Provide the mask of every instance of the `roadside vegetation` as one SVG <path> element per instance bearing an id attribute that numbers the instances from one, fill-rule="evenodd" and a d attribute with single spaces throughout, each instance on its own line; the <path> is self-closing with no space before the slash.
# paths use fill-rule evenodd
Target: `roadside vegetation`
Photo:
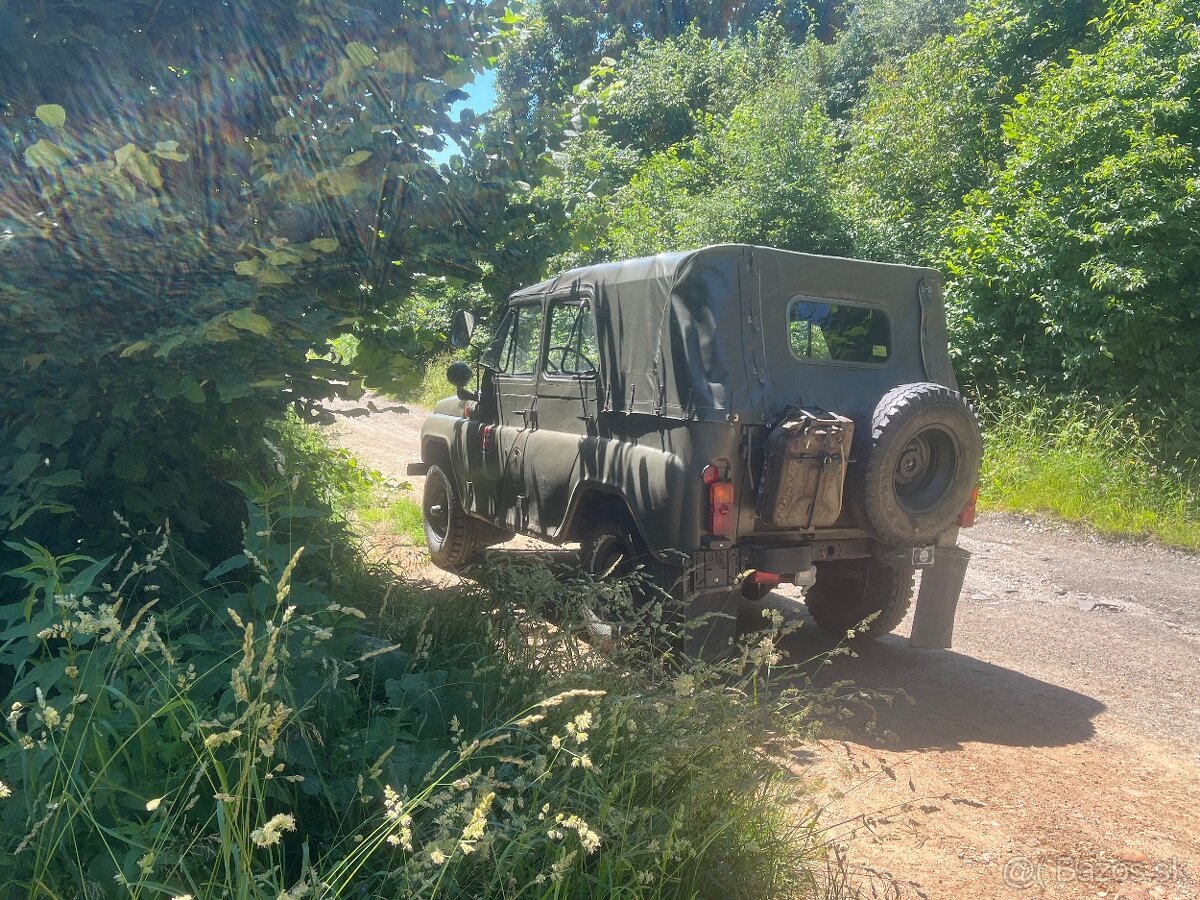
<path id="1" fill-rule="evenodd" d="M 381 490 L 369 501 L 363 504 L 357 511 L 357 519 L 366 526 L 385 528 L 392 533 L 402 536 L 409 543 L 418 548 L 426 544 L 421 507 L 418 499 L 407 492 Z"/>
<path id="2" fill-rule="evenodd" d="M 1200 551 L 1200 470 L 1194 462 L 1177 453 L 1171 460 L 1144 420 L 1145 410 L 1134 403 L 1102 404 L 1094 400 L 1049 400 L 1045 397 L 995 398 L 984 408 L 985 452 L 980 498 L 981 508 L 1050 515 L 1071 522 L 1083 523 L 1108 536 L 1154 538 L 1167 545 Z"/>
<path id="3" fill-rule="evenodd" d="M 27 544 L 25 565 L 8 573 L 23 586 L 24 603 L 0 633 L 7 649 L 30 661 L 12 694 L 0 756 L 7 851 L 0 860 L 0 880 L 25 896 L 326 897 L 344 896 L 590 897 L 631 892 L 648 897 L 799 897 L 841 888 L 830 878 L 817 822 L 793 820 L 791 784 L 770 751 L 816 728 L 819 704 L 833 697 L 782 687 L 776 620 L 721 667 L 693 667 L 634 642 L 606 655 L 590 651 L 570 625 L 599 589 L 541 565 L 488 563 L 462 588 L 438 591 L 406 585 L 354 554 L 335 508 L 351 508 L 371 484 L 351 458 L 322 446 L 313 430 L 286 425 L 268 479 L 245 483 L 248 526 L 242 551 L 207 571 L 166 528 L 136 531 L 116 517 L 112 529 L 128 549 L 116 557 L 57 556 Z M 546 625 L 548 610 L 563 627 Z"/>
<path id="4" fill-rule="evenodd" d="M 985 500 L 1196 547 L 1196 437 L 1184 428 L 1199 413 L 1200 31 L 1185 0 L 868 0 L 777 8 L 775 3 L 605 4 L 601 31 L 590 0 L 539 0 L 518 13 L 498 3 L 205 2 L 12 0 L 0 7 L 0 674 L 0 882 L 23 896 L 244 897 L 777 897 L 843 893 L 812 822 L 790 820 L 772 748 L 812 727 L 826 698 L 772 689 L 779 668 L 770 629 L 721 672 L 689 669 L 652 642 L 605 657 L 545 622 L 593 599 L 596 588 L 545 568 L 489 566 L 456 592 L 420 591 L 363 561 L 349 513 L 378 503 L 378 481 L 311 431 L 325 400 L 377 388 L 428 403 L 441 395 L 450 313 L 469 307 L 487 324 L 506 293 L 567 265 L 725 240 L 932 265 L 944 270 L 958 369 L 989 417 Z M 460 110 L 463 87 L 491 67 L 499 73 L 496 110 Z M 407 532 L 416 518 L 401 497 L 365 514 Z M 434 160 L 450 140 L 463 152 L 446 164 Z"/>

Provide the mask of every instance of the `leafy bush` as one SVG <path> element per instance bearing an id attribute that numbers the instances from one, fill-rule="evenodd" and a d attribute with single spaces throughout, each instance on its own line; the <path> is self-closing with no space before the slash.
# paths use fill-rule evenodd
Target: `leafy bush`
<path id="1" fill-rule="evenodd" d="M 241 516 L 241 502 L 226 486 L 232 459 L 262 463 L 261 423 L 334 394 L 353 373 L 327 353 L 329 339 L 390 320 L 414 287 L 445 276 L 481 275 L 473 261 L 503 218 L 485 215 L 512 173 L 471 115 L 449 117 L 461 87 L 496 53 L 500 7 L 457 1 L 436 12 L 419 4 L 268 1 L 234 13 L 222 2 L 173 5 L 124 0 L 91 9 L 63 0 L 40 4 L 20 0 L 0 10 L 0 74 L 7 90 L 0 113 L 0 259 L 0 533 L 68 547 L 80 533 L 99 533 L 115 508 L 140 529 L 168 519 L 194 551 L 214 561 L 226 555 Z M 460 140 L 478 157 L 479 167 L 435 166 L 428 156 L 449 138 Z M 354 362 L 361 373 L 393 362 L 368 340 Z"/>
<path id="2" fill-rule="evenodd" d="M 1074 53 L 1067 64 L 1047 66 L 1027 93 L 1018 96 L 1003 129 L 1012 152 L 989 185 L 967 196 L 967 207 L 954 222 L 954 244 L 949 251 L 956 340 L 974 376 L 990 383 L 1018 377 L 1116 397 L 1132 394 L 1148 403 L 1200 410 L 1200 257 L 1193 238 L 1200 228 L 1200 36 L 1190 4 L 1173 2 L 1117 4 L 1097 28 L 1104 44 L 1093 53 Z"/>
<path id="3" fill-rule="evenodd" d="M 614 156 L 619 168 L 606 174 L 601 167 L 612 146 L 603 140 L 580 140 L 577 147 L 598 171 L 598 180 L 614 181 L 627 171 L 628 182 L 603 195 L 590 190 L 582 197 L 563 197 L 564 205 L 576 203 L 568 223 L 574 248 L 551 261 L 554 268 L 602 260 L 625 258 L 724 242 L 763 243 L 818 252 L 838 252 L 849 246 L 834 205 L 835 130 L 822 110 L 822 96 L 803 68 L 787 69 L 768 82 L 756 85 L 743 100 L 725 111 L 703 111 L 695 135 L 649 156 L 629 169 L 623 156 Z M 575 178 L 542 187 L 549 194 L 558 186 L 571 190 L 579 181 Z M 569 147 L 564 166 L 572 174 L 581 167 Z"/>
<path id="4" fill-rule="evenodd" d="M 943 38 L 934 38 L 911 54 L 877 67 L 860 102 L 851 111 L 845 167 L 846 220 L 852 226 L 858 255 L 890 261 L 932 263 L 940 260 L 946 226 L 968 192 L 984 184 L 992 168 L 1004 158 L 1004 134 L 1001 127 L 1007 106 L 1034 75 L 1041 62 L 1068 54 L 1078 42 L 1099 5 L 1091 0 L 1050 0 L 1029 4 L 984 0 L 969 5 L 961 29 Z"/>

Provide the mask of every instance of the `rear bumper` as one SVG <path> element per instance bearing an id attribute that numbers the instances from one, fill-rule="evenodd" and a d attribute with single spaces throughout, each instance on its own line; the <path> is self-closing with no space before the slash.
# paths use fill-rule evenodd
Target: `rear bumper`
<path id="1" fill-rule="evenodd" d="M 743 543 L 734 547 L 730 541 L 710 540 L 706 548 L 691 555 L 691 567 L 694 593 L 703 593 L 726 589 L 736 585 L 745 572 L 752 570 L 788 575 L 806 572 L 813 566 L 815 547 L 809 543 Z"/>
<path id="2" fill-rule="evenodd" d="M 742 541 L 735 545 L 731 540 L 709 537 L 702 549 L 691 554 L 689 569 L 692 578 L 693 592 L 700 593 L 727 589 L 736 585 L 744 574 L 752 570 L 786 576 L 809 572 L 814 563 L 869 558 L 899 568 L 934 569 L 944 556 L 953 556 L 957 551 L 957 547 L 889 547 L 867 538 L 794 542 Z M 949 561 L 946 568 L 951 569 L 956 565 Z"/>

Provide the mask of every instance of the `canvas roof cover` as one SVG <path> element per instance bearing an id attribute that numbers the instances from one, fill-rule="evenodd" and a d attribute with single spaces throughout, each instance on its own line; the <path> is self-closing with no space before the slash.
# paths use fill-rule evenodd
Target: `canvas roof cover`
<path id="1" fill-rule="evenodd" d="M 800 403 L 852 413 L 870 412 L 881 393 L 900 383 L 928 380 L 956 386 L 947 351 L 940 274 L 930 269 L 813 255 L 748 245 L 729 244 L 574 269 L 512 294 L 510 302 L 573 293 L 592 299 L 600 348 L 605 410 L 709 421 L 772 421 L 785 405 Z M 789 350 L 785 308 L 796 295 L 866 303 L 886 309 L 892 322 L 893 354 L 886 366 L 856 367 L 798 361 Z"/>

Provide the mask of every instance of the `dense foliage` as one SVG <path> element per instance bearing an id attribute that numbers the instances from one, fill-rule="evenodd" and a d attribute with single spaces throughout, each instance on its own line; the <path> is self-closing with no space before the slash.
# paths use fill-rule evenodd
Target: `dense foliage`
<path id="1" fill-rule="evenodd" d="M 1200 26 L 1191 0 L 867 0 L 807 4 L 537 0 L 520 17 L 493 0 L 205 2 L 0 0 L 0 680 L 7 718 L 0 743 L 0 878 L 35 896 L 139 892 L 204 896 L 333 896 L 351 882 L 383 896 L 514 896 L 532 885 L 543 895 L 774 896 L 811 887 L 798 846 L 769 815 L 771 766 L 751 747 L 788 725 L 759 693 L 716 689 L 688 671 L 667 682 L 580 653 L 568 635 L 497 610 L 499 595 L 530 610 L 595 589 L 534 567 L 492 574 L 495 586 L 441 599 L 445 610 L 367 620 L 397 600 L 393 580 L 361 565 L 337 508 L 376 482 L 301 426 L 329 396 L 418 381 L 422 361 L 442 352 L 452 309 L 486 311 L 511 289 L 564 266 L 729 240 L 936 265 L 947 271 L 952 331 L 962 373 L 981 391 L 1030 384 L 1154 402 L 1167 423 L 1194 422 L 1200 409 Z M 1157 530 L 1197 508 L 1185 460 L 1165 474 L 1152 464 L 1114 477 L 1113 456 L 1150 453 L 1144 432 L 1117 416 L 1090 430 L 1094 404 L 1056 414 L 1053 403 L 1031 418 L 999 405 L 1007 433 L 1056 429 L 1068 437 L 1052 456 L 1020 443 L 987 476 L 999 495 L 1036 468 L 1062 503 L 1086 504 L 1055 479 L 1092 480 L 1129 499 L 1112 528 Z M 491 116 L 451 112 L 472 77 L 497 66 L 501 103 Z M 769 640 L 746 654 L 753 688 L 776 658 Z M 580 706 L 537 705 L 541 692 L 583 686 Z M 433 161 L 449 140 L 464 150 L 446 164 Z M 611 762 L 595 767 L 586 740 Z"/>
<path id="2" fill-rule="evenodd" d="M 170 518 L 177 529 L 194 533 L 239 520 L 242 504 L 222 486 L 236 459 L 262 457 L 261 423 L 286 407 L 327 396 L 351 371 L 319 356 L 327 340 L 342 332 L 390 320 L 412 290 L 448 277 L 480 276 L 475 260 L 490 227 L 503 227 L 502 200 L 516 154 L 488 154 L 473 114 L 448 115 L 463 86 L 497 53 L 502 7 L 462 2 L 432 10 L 419 4 L 267 3 L 162 4 L 132 0 L 116 4 L 10 3 L 3 6 L 0 127 L 0 261 L 0 530 L 49 540 L 124 514 L 139 528 Z M 435 166 L 429 155 L 451 137 L 477 147 L 483 166 Z M 369 341 L 358 369 L 387 367 L 386 341 Z"/>
<path id="3" fill-rule="evenodd" d="M 726 669 L 685 672 L 648 665 L 644 647 L 613 657 L 584 653 L 572 630 L 547 625 L 548 607 L 570 622 L 599 588 L 527 562 L 480 571 L 478 586 L 440 591 L 404 585 L 311 543 L 327 510 L 320 498 L 343 501 L 365 486 L 353 465 L 294 422 L 285 427 L 274 479 L 243 485 L 249 521 L 243 550 L 205 573 L 168 530 L 124 532 L 125 553 L 100 559 L 25 545 L 23 566 L 8 572 L 14 602 L 0 607 L 0 642 L 28 662 L 0 724 L 0 880 L 14 897 L 336 898 L 342 896 L 507 898 L 534 895 L 585 898 L 637 890 L 640 896 L 777 898 L 810 892 L 814 854 L 790 823 L 773 787 L 777 767 L 757 749 L 803 724 L 794 692 L 775 693 L 769 681 L 776 654 L 767 638 Z"/>
<path id="4" fill-rule="evenodd" d="M 1116 398 L 1134 395 L 1159 407 L 1197 410 L 1196 236 L 1200 230 L 1196 18 L 1190 4 L 1084 0 L 905 4 L 867 0 L 828 30 L 796 31 L 767 19 L 744 33 L 717 37 L 700 25 L 665 40 L 644 41 L 595 66 L 565 104 L 578 115 L 555 156 L 559 171 L 536 186 L 543 224 L 532 250 L 547 268 L 722 241 L 758 242 L 802 250 L 932 265 L 948 272 L 954 345 L 963 376 L 984 392 L 1013 381 Z"/>

